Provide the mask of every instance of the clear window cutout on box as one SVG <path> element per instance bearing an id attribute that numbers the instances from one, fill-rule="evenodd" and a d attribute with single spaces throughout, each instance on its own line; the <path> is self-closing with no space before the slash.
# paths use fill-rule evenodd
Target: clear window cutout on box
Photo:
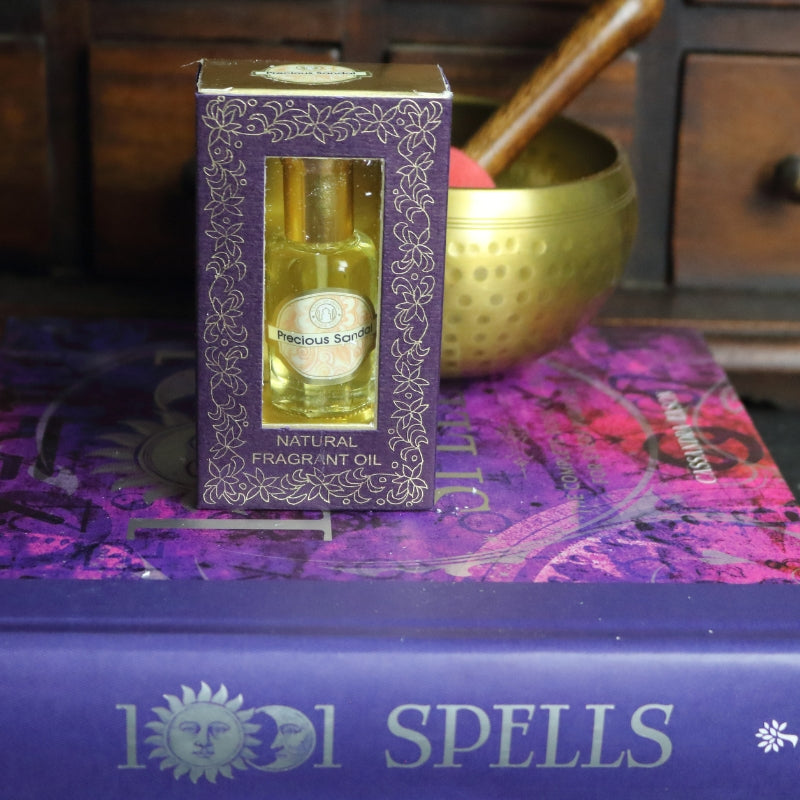
<path id="1" fill-rule="evenodd" d="M 380 243 L 382 239 L 384 170 L 382 160 L 317 157 L 267 157 L 265 166 L 264 309 L 262 424 L 266 426 L 330 427 L 339 425 L 375 428 L 377 415 L 378 348 L 381 277 Z"/>

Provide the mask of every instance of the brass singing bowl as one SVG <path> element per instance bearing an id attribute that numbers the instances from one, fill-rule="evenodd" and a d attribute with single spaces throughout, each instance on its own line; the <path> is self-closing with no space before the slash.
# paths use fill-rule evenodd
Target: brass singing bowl
<path id="1" fill-rule="evenodd" d="M 638 219 L 635 180 L 624 152 L 602 134 L 563 116 L 550 121 L 506 171 L 496 178 L 496 189 L 449 189 L 441 370 L 443 377 L 470 377 L 500 372 L 524 360 L 539 357 L 567 341 L 582 326 L 591 321 L 619 283 L 633 243 Z M 454 112 L 454 145 L 469 134 L 492 109 L 486 105 L 457 103 Z"/>

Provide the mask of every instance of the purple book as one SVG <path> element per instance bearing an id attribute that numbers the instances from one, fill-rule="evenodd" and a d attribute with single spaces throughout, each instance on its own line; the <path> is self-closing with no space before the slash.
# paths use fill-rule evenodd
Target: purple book
<path id="1" fill-rule="evenodd" d="M 566 347 L 501 377 L 442 386 L 435 509 L 429 512 L 203 512 L 194 509 L 194 350 L 189 327 L 150 322 L 11 321 L 7 323 L 0 361 L 0 576 L 0 660 L 3 796 L 20 800 L 59 797 L 317 798 L 327 800 L 450 800 L 686 797 L 723 800 L 795 796 L 800 752 L 800 643 L 795 577 L 800 566 L 799 509 L 728 382 L 697 335 L 685 330 L 587 328 Z M 308 475 L 321 499 L 335 491 L 322 460 Z M 310 433 L 285 450 L 298 459 L 325 449 Z"/>
<path id="2" fill-rule="evenodd" d="M 794 582 L 800 561 L 800 516 L 792 496 L 729 382 L 697 334 L 688 330 L 589 328 L 553 354 L 498 377 L 441 386 L 435 508 L 429 512 L 230 512 L 196 510 L 193 453 L 194 349 L 188 327 L 141 321 L 90 322 L 10 320 L 0 356 L 3 410 L 0 420 L 0 576 L 7 578 L 152 579 L 238 580 L 279 578 L 463 582 Z M 340 465 L 326 465 L 318 433 L 292 434 L 284 452 L 269 456 L 316 463 L 302 470 L 314 493 L 327 503 L 338 486 L 326 477 Z M 267 487 L 274 479 L 256 462 L 249 468 Z"/>

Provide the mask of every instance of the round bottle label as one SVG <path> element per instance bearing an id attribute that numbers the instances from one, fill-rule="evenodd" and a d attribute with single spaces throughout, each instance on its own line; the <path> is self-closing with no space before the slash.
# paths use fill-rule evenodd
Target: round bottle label
<path id="1" fill-rule="evenodd" d="M 269 338 L 275 343 L 282 358 L 295 370 L 307 379 L 314 381 L 343 381 L 354 373 L 375 345 L 377 321 L 373 307 L 369 300 L 361 295 L 333 290 L 321 290 L 295 297 L 284 304 L 278 312 L 274 325 L 269 326 Z"/>

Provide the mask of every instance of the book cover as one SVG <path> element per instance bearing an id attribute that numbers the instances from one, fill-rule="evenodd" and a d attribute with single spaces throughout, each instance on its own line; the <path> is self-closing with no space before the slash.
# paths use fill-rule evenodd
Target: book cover
<path id="1" fill-rule="evenodd" d="M 143 321 L 10 320 L 0 355 L 0 686 L 6 734 L 2 770 L 7 796 L 210 797 L 243 798 L 269 796 L 482 798 L 487 796 L 654 797 L 666 793 L 696 797 L 793 796 L 800 759 L 800 625 L 794 612 L 800 552 L 798 507 L 730 385 L 695 332 L 589 327 L 563 349 L 503 376 L 441 386 L 435 509 L 429 512 L 215 512 L 195 510 L 193 456 L 194 347 L 188 327 Z M 329 446 L 293 431 L 281 452 L 257 454 L 249 468 L 266 497 L 274 488 L 261 462 L 274 458 L 313 459 L 313 491 L 325 497 L 337 487 L 325 481 Z"/>
<path id="2" fill-rule="evenodd" d="M 800 522 L 797 505 L 734 391 L 696 333 L 686 330 L 589 329 L 552 355 L 498 378 L 442 384 L 439 406 L 435 509 L 430 512 L 228 512 L 195 510 L 194 435 L 194 348 L 187 328 L 130 321 L 109 322 L 9 321 L 0 363 L 4 401 L 0 429 L 0 482 L 3 512 L 0 575 L 9 578 L 223 579 L 304 578 L 342 581 L 365 579 L 468 581 L 782 582 L 794 580 Z M 288 430 L 279 450 L 254 453 L 249 466 L 251 492 L 289 494 L 293 478 L 274 478 L 267 465 L 275 460 L 303 465 L 298 498 L 314 493 L 326 501 L 343 488 L 336 477 L 345 459 L 354 480 L 415 481 L 414 463 L 360 470 L 363 460 L 375 458 L 318 432 Z M 234 474 L 217 476 L 222 493 Z"/>

